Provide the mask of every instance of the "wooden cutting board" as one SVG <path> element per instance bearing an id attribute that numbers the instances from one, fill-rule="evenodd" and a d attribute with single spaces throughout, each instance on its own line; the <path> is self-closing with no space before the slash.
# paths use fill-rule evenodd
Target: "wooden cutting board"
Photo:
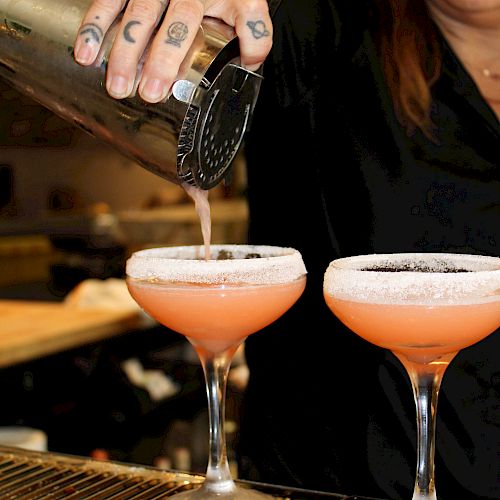
<path id="1" fill-rule="evenodd" d="M 100 309 L 82 309 L 61 303 L 9 300 L 0 300 L 0 367 L 4 367 L 46 356 L 58 352 L 92 343 L 139 328 L 141 324 L 141 318 L 138 312 L 127 309 L 120 310 Z"/>

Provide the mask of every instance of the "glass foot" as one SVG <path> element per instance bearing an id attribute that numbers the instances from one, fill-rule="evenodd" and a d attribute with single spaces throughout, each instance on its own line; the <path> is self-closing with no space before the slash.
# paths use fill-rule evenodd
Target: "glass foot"
<path id="1" fill-rule="evenodd" d="M 227 492 L 211 492 L 201 486 L 200 488 L 195 489 L 178 493 L 172 496 L 173 499 L 177 500 L 267 500 L 274 499 L 275 497 L 249 488 L 245 488 L 237 486 L 234 490 Z"/>

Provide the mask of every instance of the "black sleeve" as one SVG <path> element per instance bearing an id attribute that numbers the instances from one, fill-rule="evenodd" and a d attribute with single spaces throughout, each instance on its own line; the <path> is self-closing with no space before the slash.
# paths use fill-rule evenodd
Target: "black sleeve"
<path id="1" fill-rule="evenodd" d="M 365 0 L 278 0 L 279 5 L 273 17 L 273 47 L 264 65 L 264 76 L 270 82 L 266 85 L 273 86 L 279 103 L 285 107 L 298 102 L 306 94 L 321 83 L 336 78 L 336 74 L 352 53 L 353 47 L 358 47 L 369 17 L 370 8 Z"/>

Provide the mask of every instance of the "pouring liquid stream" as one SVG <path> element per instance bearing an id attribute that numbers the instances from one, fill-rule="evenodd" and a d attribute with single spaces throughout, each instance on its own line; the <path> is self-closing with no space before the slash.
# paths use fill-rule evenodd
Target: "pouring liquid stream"
<path id="1" fill-rule="evenodd" d="M 186 183 L 185 182 L 182 186 L 190 197 L 194 200 L 196 211 L 200 220 L 202 234 L 203 238 L 205 254 L 205 260 L 210 260 L 211 220 L 210 205 L 208 199 L 209 191 L 194 186 Z"/>

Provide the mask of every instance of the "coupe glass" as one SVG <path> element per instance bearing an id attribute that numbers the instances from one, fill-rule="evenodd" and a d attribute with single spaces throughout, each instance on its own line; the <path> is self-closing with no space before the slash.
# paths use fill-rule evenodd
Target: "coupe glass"
<path id="1" fill-rule="evenodd" d="M 417 428 L 417 465 L 413 499 L 436 499 L 434 475 L 434 455 L 436 412 L 439 389 L 444 372 L 451 361 L 460 350 L 485 338 L 500 326 L 500 258 L 486 256 L 439 253 L 414 253 L 410 254 L 379 254 L 337 259 L 331 262 L 324 275 L 324 298 L 331 311 L 351 330 L 369 342 L 392 351 L 402 363 L 410 377 L 416 406 Z"/>
<path id="2" fill-rule="evenodd" d="M 249 500 L 269 497 L 263 493 L 237 485 L 232 479 L 227 459 L 224 426 L 224 405 L 228 373 L 233 356 L 244 339 L 282 316 L 301 296 L 306 284 L 306 270 L 300 253 L 296 249 L 267 246 L 229 245 L 210 245 L 211 259 L 205 259 L 205 248 L 201 246 L 168 247 L 144 250 L 134 253 L 128 261 L 126 267 L 128 288 L 132 296 L 143 309 L 163 325 L 185 336 L 197 352 L 205 374 L 209 416 L 209 455 L 205 480 L 199 489 L 179 493 L 174 497 L 186 499 L 226 499 Z"/>

